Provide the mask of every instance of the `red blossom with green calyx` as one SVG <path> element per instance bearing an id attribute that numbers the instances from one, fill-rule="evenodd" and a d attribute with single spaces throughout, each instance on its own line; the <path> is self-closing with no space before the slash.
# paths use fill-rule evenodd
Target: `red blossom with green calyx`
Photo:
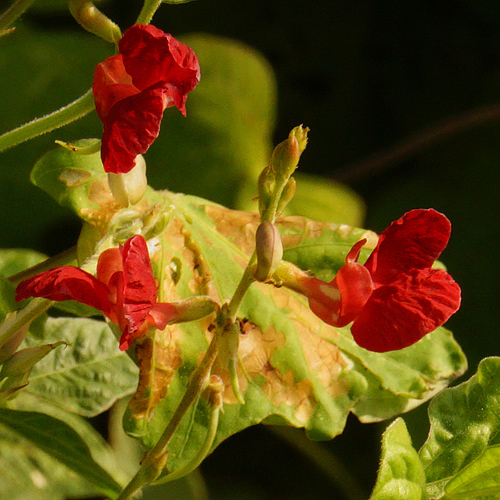
<path id="1" fill-rule="evenodd" d="M 93 307 L 99 310 L 121 329 L 120 350 L 127 350 L 134 339 L 148 333 L 149 325 L 163 330 L 167 324 L 178 318 L 178 311 L 173 304 L 157 302 L 157 289 L 146 242 L 142 236 L 136 235 L 129 239 L 123 246 L 106 250 L 100 255 L 97 266 L 96 277 L 79 268 L 71 266 L 62 266 L 40 273 L 21 282 L 16 289 L 16 300 L 18 301 L 31 297 L 41 297 L 55 301 L 74 300 Z"/>
<path id="2" fill-rule="evenodd" d="M 329 284 L 313 277 L 304 278 L 301 283 L 302 291 L 308 298 L 311 310 L 325 322 L 334 326 L 341 327 L 353 322 L 351 332 L 358 345 L 372 351 L 383 352 L 401 349 L 411 345 L 446 322 L 451 315 L 459 309 L 461 298 L 460 288 L 448 273 L 431 267 L 446 246 L 451 232 L 451 224 L 444 215 L 432 209 L 409 211 L 380 234 L 378 243 L 364 265 L 357 262 L 362 247 L 367 240 L 362 240 L 354 245 L 347 256 L 345 264 Z"/>
<path id="3" fill-rule="evenodd" d="M 146 152 L 159 134 L 161 120 L 165 109 L 175 106 L 185 115 L 187 94 L 195 88 L 200 78 L 198 58 L 190 48 L 152 25 L 134 25 L 125 32 L 119 43 L 119 54 L 108 58 L 96 66 L 93 83 L 93 91 L 97 113 L 103 124 L 101 155 L 105 171 L 115 173 L 127 173 L 135 166 L 135 157 Z"/>

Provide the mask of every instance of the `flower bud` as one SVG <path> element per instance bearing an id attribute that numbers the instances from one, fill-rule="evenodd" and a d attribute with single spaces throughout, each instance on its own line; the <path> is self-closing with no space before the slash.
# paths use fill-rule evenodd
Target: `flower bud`
<path id="1" fill-rule="evenodd" d="M 200 319 L 220 309 L 219 305 L 215 300 L 208 296 L 195 296 L 187 299 L 170 303 L 176 308 L 178 316 L 170 323 L 177 323 L 196 320 Z"/>
<path id="2" fill-rule="evenodd" d="M 276 146 L 271 158 L 270 164 L 276 175 L 288 178 L 292 175 L 297 167 L 301 154 L 304 150 L 307 144 L 307 134 L 309 130 L 308 128 L 303 128 L 302 125 L 292 129 L 287 139 Z"/>
<path id="3" fill-rule="evenodd" d="M 278 216 L 281 214 L 293 197 L 295 193 L 296 189 L 296 182 L 294 177 L 291 177 L 288 181 L 284 188 L 280 199 L 277 207 L 276 214 Z"/>
<path id="4" fill-rule="evenodd" d="M 72 15 L 79 24 L 85 29 L 111 43 L 117 44 L 122 35 L 119 27 L 112 21 L 95 7 L 91 1 L 85 0 L 68 0 L 69 9 Z"/>
<path id="5" fill-rule="evenodd" d="M 259 226 L 256 233 L 256 243 L 257 265 L 254 274 L 254 278 L 258 281 L 266 281 L 272 276 L 280 263 L 283 255 L 283 248 L 281 238 L 278 230 L 275 225 L 268 221 L 264 221 Z"/>
<path id="6" fill-rule="evenodd" d="M 117 174 L 108 171 L 108 184 L 115 200 L 118 203 L 124 207 L 138 203 L 142 198 L 147 187 L 146 164 L 142 155 L 138 155 L 135 160 L 135 166 L 129 172 Z"/>

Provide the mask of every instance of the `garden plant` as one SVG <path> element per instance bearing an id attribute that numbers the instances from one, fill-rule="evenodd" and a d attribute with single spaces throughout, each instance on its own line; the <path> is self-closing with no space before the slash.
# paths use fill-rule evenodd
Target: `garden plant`
<path id="1" fill-rule="evenodd" d="M 348 205 L 353 195 L 301 175 L 299 163 L 315 133 L 299 123 L 274 148 L 270 148 L 269 94 L 258 95 L 259 106 L 245 108 L 245 124 L 234 119 L 233 111 L 244 96 L 224 94 L 231 61 L 238 60 L 250 94 L 253 80 L 266 79 L 266 62 L 237 44 L 211 36 L 193 35 L 179 40 L 153 21 L 157 9 L 181 9 L 176 0 L 145 0 L 132 25 L 122 28 L 88 0 L 68 0 L 69 12 L 88 34 L 71 52 L 92 52 L 95 38 L 100 42 L 96 53 L 108 53 L 96 63 L 93 77 L 82 84 L 90 89 L 62 108 L 40 114 L 0 135 L 0 152 L 24 147 L 43 134 L 55 131 L 61 136 L 49 150 L 40 150 L 30 175 L 31 184 L 49 195 L 39 199 L 71 210 L 80 220 L 80 234 L 70 249 L 49 258 L 32 249 L 0 249 L 0 497 L 13 499 L 128 498 L 176 498 L 163 485 L 197 477 L 197 468 L 221 443 L 255 425 L 303 429 L 311 442 L 330 440 L 343 433 L 349 413 L 364 423 L 386 421 L 377 476 L 370 500 L 491 499 L 500 497 L 500 451 L 499 436 L 500 359 L 485 358 L 469 379 L 453 387 L 447 387 L 467 370 L 466 356 L 445 324 L 461 305 L 461 289 L 439 258 L 449 243 L 453 222 L 435 208 L 413 207 L 379 233 L 356 226 L 356 214 L 340 209 L 331 220 L 316 220 L 314 199 L 324 196 Z M 206 184 L 207 198 L 150 186 L 148 156 L 162 134 L 181 144 L 183 163 L 180 175 L 190 183 Z M 17 41 L 32 35 L 19 21 L 34 0 L 16 0 L 0 14 L 0 54 L 15 50 Z M 207 139 L 241 126 L 241 149 L 251 153 L 239 172 L 222 163 Z M 415 450 L 403 414 L 428 401 L 429 434 L 422 447 Z M 77 124 L 90 114 L 101 122 L 102 136 L 89 138 Z M 111 423 L 107 442 L 88 420 L 103 413 Z M 190 165 L 207 156 L 213 170 L 194 172 Z M 225 205 L 207 199 L 221 183 Z M 360 498 L 347 482 L 341 484 L 346 498 Z M 166 172 L 171 161 L 168 149 L 161 152 Z M 21 213 L 27 224 L 36 213 Z M 68 78 L 84 79 L 74 70 Z"/>

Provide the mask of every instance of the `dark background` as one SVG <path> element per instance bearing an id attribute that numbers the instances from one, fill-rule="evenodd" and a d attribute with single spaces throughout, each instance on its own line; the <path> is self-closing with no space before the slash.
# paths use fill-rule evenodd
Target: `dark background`
<path id="1" fill-rule="evenodd" d="M 498 296 L 500 268 L 497 256 L 499 225 L 500 112 L 497 108 L 500 94 L 500 3 L 485 1 L 460 0 L 452 1 L 333 1 L 200 0 L 177 6 L 164 5 L 153 19 L 157 26 L 176 35 L 193 32 L 204 32 L 238 39 L 259 50 L 273 66 L 278 84 L 278 109 L 274 143 L 281 141 L 295 125 L 303 123 L 311 129 L 309 145 L 300 164 L 301 170 L 345 182 L 363 197 L 367 206 L 365 226 L 379 232 L 409 209 L 433 207 L 445 213 L 453 223 L 452 239 L 442 258 L 463 291 L 463 307 L 448 323 L 469 359 L 471 376 L 481 358 L 500 353 Z M 214 499 L 344 498 L 335 486 L 303 455 L 264 428 L 254 428 L 234 437 L 215 451 L 202 468 Z M 10 222 L 11 212 L 27 216 L 25 205 L 19 201 L 18 175 L 19 162 L 33 163 L 48 140 L 39 138 L 23 151 L 24 145 L 5 153 L 1 166 L 5 181 L 0 188 L 3 222 L 0 243 L 6 247 L 27 246 L 52 254 L 73 244 L 79 229 L 74 219 L 62 212 L 56 223 L 47 216 L 43 228 L 33 237 L 28 224 L 21 227 Z M 344 434 L 324 446 L 344 462 L 364 490 L 369 493 L 375 479 L 380 433 L 384 425 L 361 425 L 351 418 Z M 35 10 L 22 18 L 28 26 L 51 33 L 81 31 L 72 18 L 60 10 Z M 124 29 L 133 23 L 141 5 L 138 1 L 109 1 L 101 7 Z M 427 423 L 425 409 L 417 409 L 406 418 L 417 447 L 424 441 Z M 394 161 L 370 162 L 370 156 L 403 141 L 409 146 L 406 154 L 396 154 Z M 415 140 L 415 134 L 427 129 L 430 133 L 420 146 Z M 18 125 L 24 121 L 6 116 L 2 121 Z M 33 203 L 46 203 L 46 198 L 33 194 Z M 77 97 L 90 83 L 86 82 L 72 94 Z M 100 130 L 95 120 L 86 125 L 91 130 Z M 55 109 L 49 101 L 45 112 Z"/>

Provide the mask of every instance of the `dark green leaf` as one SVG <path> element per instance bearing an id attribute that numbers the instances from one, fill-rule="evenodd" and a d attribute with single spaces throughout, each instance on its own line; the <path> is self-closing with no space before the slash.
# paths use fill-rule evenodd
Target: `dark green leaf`
<path id="1" fill-rule="evenodd" d="M 111 498 L 115 498 L 121 490 L 123 485 L 123 480 L 115 464 L 113 456 L 100 436 L 82 419 L 64 412 L 51 409 L 46 405 L 38 404 L 38 408 L 48 412 L 16 410 L 5 408 L 0 408 L 0 424 L 35 445 L 40 449 L 86 479 L 102 492 Z"/>
<path id="2" fill-rule="evenodd" d="M 118 399 L 133 392 L 137 384 L 137 368 L 125 353 L 119 350 L 117 341 L 105 322 L 81 318 L 48 318 L 44 328 L 44 341 L 61 340 L 69 344 L 65 347 L 56 349 L 35 365 L 30 377 L 30 382 L 24 391 L 34 396 L 51 401 L 55 405 L 71 412 L 86 416 L 94 416 L 106 410 Z M 27 346 L 35 345 L 39 342 L 29 338 L 25 341 Z"/>

